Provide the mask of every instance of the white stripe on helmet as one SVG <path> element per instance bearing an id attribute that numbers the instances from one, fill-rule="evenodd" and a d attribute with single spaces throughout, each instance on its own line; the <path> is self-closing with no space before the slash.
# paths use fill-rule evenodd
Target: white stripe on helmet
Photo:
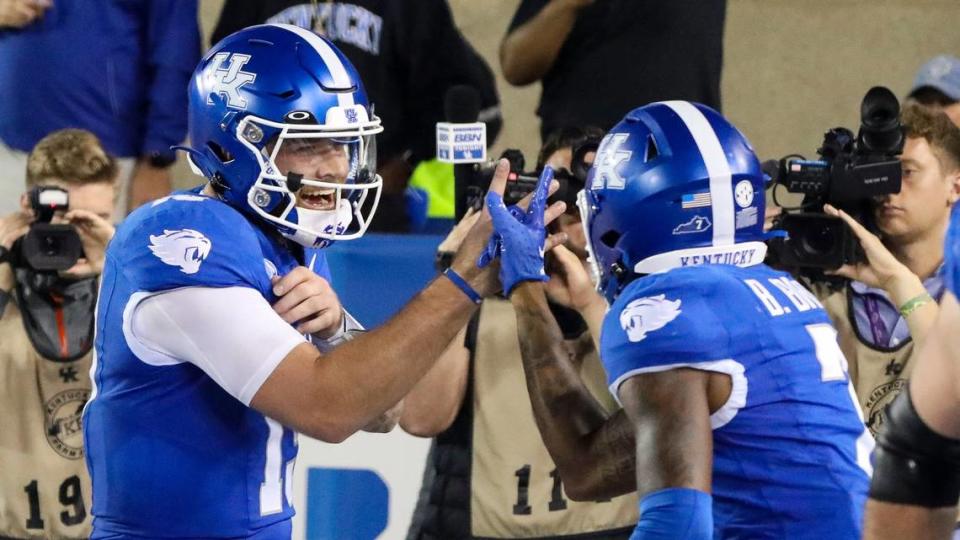
<path id="1" fill-rule="evenodd" d="M 313 32 L 291 24 L 273 24 L 273 25 L 295 33 L 314 48 L 326 65 L 330 73 L 336 88 L 347 88 L 352 87 L 354 83 L 349 76 L 343 63 L 331 46 Z M 339 107 L 348 107 L 355 105 L 352 92 L 338 92 L 337 95 Z"/>
<path id="2" fill-rule="evenodd" d="M 709 178 L 712 203 L 713 231 L 713 246 L 729 245 L 734 243 L 735 223 L 734 202 L 732 182 L 732 173 L 724 151 L 716 133 L 702 112 L 690 103 L 683 101 L 668 101 L 663 103 L 677 113 L 690 132 L 699 150 L 706 167 Z"/>

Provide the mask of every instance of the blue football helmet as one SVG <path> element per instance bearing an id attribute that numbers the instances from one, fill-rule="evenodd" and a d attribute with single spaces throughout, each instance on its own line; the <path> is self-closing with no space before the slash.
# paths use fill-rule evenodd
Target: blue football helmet
<path id="1" fill-rule="evenodd" d="M 373 111 L 355 68 L 331 42 L 309 31 L 295 26 L 278 24 L 249 27 L 224 38 L 205 55 L 194 73 L 189 90 L 189 160 L 195 172 L 206 177 L 226 202 L 243 212 L 274 226 L 286 237 L 306 247 L 324 247 L 333 241 L 357 238 L 365 232 L 379 200 L 382 181 L 376 173 L 375 134 L 383 130 Z M 279 156 L 287 164 L 287 171 L 278 166 Z M 370 195 L 373 204 L 363 205 Z"/>
<path id="2" fill-rule="evenodd" d="M 627 282 L 639 276 L 697 264 L 730 264 L 748 266 L 762 262 L 766 253 L 765 236 L 763 231 L 765 179 L 759 162 L 748 140 L 717 112 L 701 104 L 677 101 L 650 104 L 632 111 L 603 138 L 578 202 L 598 288 L 611 303 Z"/>

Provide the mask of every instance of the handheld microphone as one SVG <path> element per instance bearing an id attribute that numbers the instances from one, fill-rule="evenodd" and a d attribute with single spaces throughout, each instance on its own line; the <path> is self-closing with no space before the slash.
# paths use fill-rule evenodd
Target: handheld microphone
<path id="1" fill-rule="evenodd" d="M 478 120 L 480 105 L 480 94 L 474 87 L 466 85 L 454 85 L 447 90 L 444 101 L 445 122 L 436 123 L 437 160 L 454 164 L 455 192 L 455 218 L 458 222 L 466 212 L 466 195 L 465 190 L 473 170 L 473 164 L 487 162 L 486 125 Z"/>

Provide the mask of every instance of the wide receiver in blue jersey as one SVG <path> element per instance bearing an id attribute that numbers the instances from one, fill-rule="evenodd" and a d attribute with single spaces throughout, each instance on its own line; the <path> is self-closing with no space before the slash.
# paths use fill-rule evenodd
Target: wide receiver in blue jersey
<path id="1" fill-rule="evenodd" d="M 516 308 L 528 388 L 539 428 L 571 498 L 594 500 L 638 489 L 641 517 L 632 538 L 859 539 L 869 477 L 869 454 L 874 445 L 853 398 L 836 334 L 818 300 L 788 275 L 763 266 L 764 176 L 748 141 L 718 113 L 702 105 L 679 101 L 652 104 L 632 111 L 604 137 L 579 202 L 601 293 L 612 303 L 602 323 L 600 353 L 612 391 L 624 408 L 611 417 L 589 395 L 560 347 L 561 334 L 549 315 L 543 284 L 543 229 L 537 216 L 505 211 L 495 193 L 487 199 L 501 246 L 501 280 Z M 559 255 L 573 297 L 584 297 L 585 270 Z M 591 300 L 575 301 L 587 318 L 601 310 L 586 309 Z"/>
<path id="2" fill-rule="evenodd" d="M 121 225 L 107 251 L 97 313 L 93 378 L 95 391 L 84 412 L 84 438 L 93 485 L 94 538 L 290 538 L 291 476 L 297 449 L 295 431 L 329 442 L 340 442 L 394 406 L 409 391 L 475 311 L 480 295 L 495 292 L 496 274 L 475 264 L 491 231 L 489 214 L 482 212 L 446 276 L 436 279 L 386 325 L 348 341 L 348 321 L 325 279 L 321 255 L 309 250 L 363 235 L 382 183 L 374 168 L 373 135 L 382 130 L 353 67 L 333 45 L 309 31 L 287 25 L 264 25 L 241 30 L 213 47 L 198 66 L 190 86 L 189 161 L 209 181 L 201 190 L 175 194 L 138 209 Z M 503 162 L 494 178 L 502 185 L 510 169 Z"/>
<path id="3" fill-rule="evenodd" d="M 887 422 L 879 435 L 875 457 L 876 471 L 872 481 L 866 513 L 864 538 L 868 540 L 899 540 L 909 538 L 936 540 L 960 537 L 960 531 L 956 531 L 957 501 L 960 496 L 960 303 L 960 210 L 954 206 L 944 252 L 944 277 L 947 290 L 943 297 L 934 327 L 916 353 L 918 363 L 906 389 L 889 405 Z"/>

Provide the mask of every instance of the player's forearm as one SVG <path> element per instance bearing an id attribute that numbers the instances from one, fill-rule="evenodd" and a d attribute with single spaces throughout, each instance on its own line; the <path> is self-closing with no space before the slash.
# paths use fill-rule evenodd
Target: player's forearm
<path id="1" fill-rule="evenodd" d="M 477 307 L 446 278 L 440 277 L 421 292 L 387 323 L 343 345 L 319 360 L 325 372 L 320 378 L 322 388 L 317 391 L 326 393 L 325 406 L 329 416 L 342 419 L 344 429 L 350 432 L 359 430 L 401 400 L 424 375 L 458 331 L 465 325 Z"/>
<path id="2" fill-rule="evenodd" d="M 564 348 L 562 334 L 548 307 L 541 282 L 527 282 L 517 287 L 511 296 L 517 315 L 519 339 L 530 400 L 541 436 L 564 481 L 568 495 L 575 500 L 595 500 L 629 492 L 635 490 L 633 431 L 622 412 L 609 417 L 603 408 L 590 393 L 568 358 Z"/>
<path id="3" fill-rule="evenodd" d="M 514 85 L 521 86 L 530 84 L 540 79 L 551 69 L 560 51 L 576 20 L 578 10 L 561 2 L 550 2 L 534 17 L 515 29 L 506 36 L 501 44 L 500 51 L 501 68 L 507 81 Z"/>

